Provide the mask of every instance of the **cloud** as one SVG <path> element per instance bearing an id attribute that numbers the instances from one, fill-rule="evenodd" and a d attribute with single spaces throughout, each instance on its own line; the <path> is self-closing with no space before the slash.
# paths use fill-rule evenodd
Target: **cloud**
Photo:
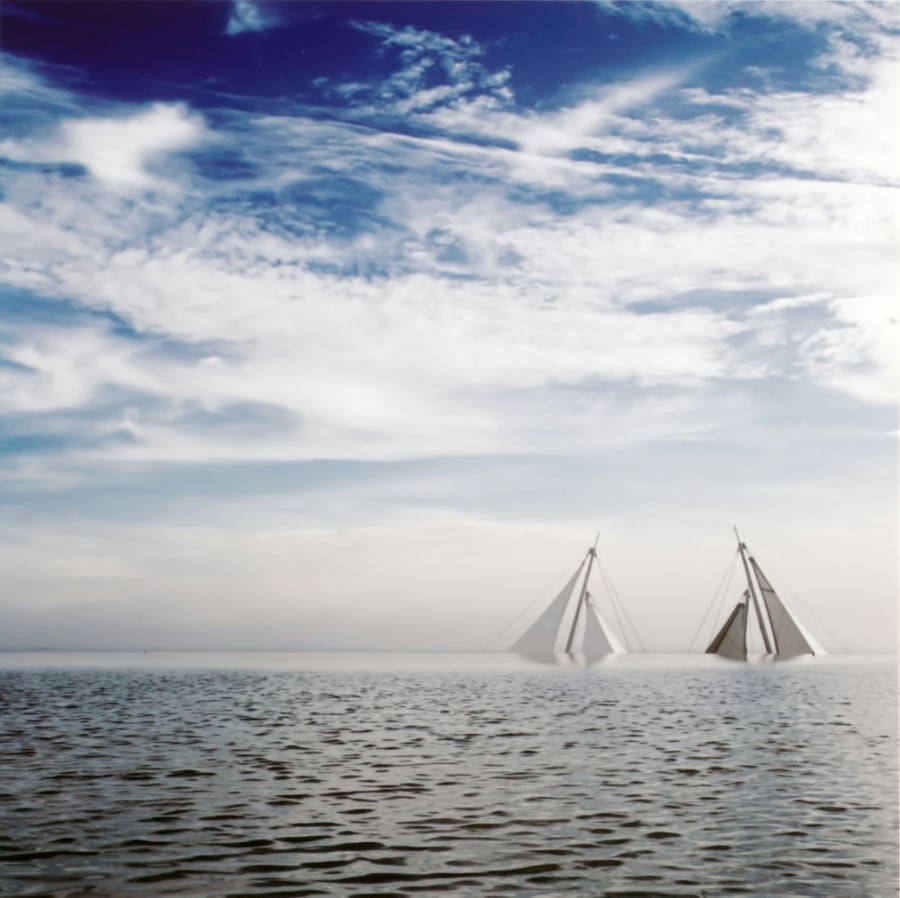
<path id="1" fill-rule="evenodd" d="M 888 147 L 856 138 L 883 114 L 897 88 L 887 57 L 872 58 L 864 81 L 824 94 L 692 88 L 696 65 L 641 74 L 607 88 L 581 87 L 581 99 L 560 110 L 514 112 L 503 100 L 510 73 L 489 70 L 478 42 L 371 23 L 356 23 L 396 57 L 398 68 L 378 85 L 346 85 L 352 122 L 303 108 L 281 116 L 234 110 L 202 120 L 184 105 L 122 108 L 58 124 L 56 143 L 35 136 L 10 144 L 23 160 L 26 146 L 45 158 L 79 163 L 109 185 L 152 186 L 167 153 L 204 144 L 204 151 L 180 160 L 181 193 L 132 203 L 126 191 L 97 192 L 90 181 L 26 167 L 8 180 L 4 227 L 7 283 L 108 318 L 106 323 L 9 332 L 2 382 L 9 405 L 20 415 L 95 407 L 103 396 L 118 397 L 101 413 L 108 438 L 78 453 L 141 460 L 407 457 L 479 453 L 550 452 L 697 436 L 754 414 L 753 406 L 701 408 L 715 388 L 773 377 L 807 378 L 872 403 L 888 403 L 893 362 L 877 340 L 878 318 L 847 311 L 890 292 L 897 250 L 885 236 L 894 225 Z M 790 302 L 811 295 L 821 298 L 798 311 Z M 407 128 L 383 127 L 385 110 Z M 690 297 L 702 292 L 716 300 L 692 305 Z M 776 296 L 783 304 L 752 314 Z M 237 164 L 241 178 L 222 176 Z"/>
<path id="2" fill-rule="evenodd" d="M 63 66 L 44 64 L 18 57 L 7 52 L 0 60 L 0 94 L 6 103 L 16 104 L 23 100 L 31 101 L 37 105 L 50 105 L 58 109 L 74 107 L 74 97 L 49 79 L 60 78 L 63 74 L 73 75 L 72 70 Z M 16 116 L 9 115 L 7 125 L 14 123 Z"/>
<path id="3" fill-rule="evenodd" d="M 146 188 L 165 184 L 153 171 L 153 163 L 161 157 L 197 144 L 203 139 L 205 128 L 200 117 L 182 105 L 157 103 L 142 111 L 128 116 L 109 118 L 81 118 L 62 121 L 53 137 L 19 140 L 5 140 L 0 145 L 0 152 L 17 161 L 67 162 L 82 165 L 95 177 L 113 187 Z"/>
<path id="4" fill-rule="evenodd" d="M 0 371 L 0 397 L 5 410 L 19 413 L 42 412 L 55 409 L 80 407 L 89 400 L 98 385 L 124 381 L 122 347 L 98 330 L 90 328 L 48 329 L 29 327 L 21 336 L 8 330 L 0 344 L 6 364 Z"/>
<path id="5" fill-rule="evenodd" d="M 97 409 L 92 426 L 96 439 L 89 445 L 76 436 L 85 424 L 80 418 L 58 419 L 70 441 L 80 443 L 80 456 L 159 460 L 351 457 L 383 458 L 564 449 L 577 436 L 583 446 L 599 447 L 703 430 L 712 426 L 712 415 L 674 398 L 638 401 L 625 413 L 612 402 L 576 388 L 584 380 L 636 382 L 652 385 L 700 382 L 717 374 L 723 343 L 733 328 L 712 316 L 691 312 L 660 318 L 613 312 L 599 317 L 571 311 L 504 309 L 504 297 L 481 296 L 482 311 L 468 298 L 464 318 L 450 310 L 461 306 L 463 291 L 431 298 L 443 308 L 437 320 L 415 312 L 421 293 L 441 288 L 432 281 L 413 279 L 392 302 L 379 302 L 364 315 L 351 298 L 334 295 L 340 284 L 323 282 L 317 295 L 297 304 L 286 296 L 263 315 L 257 303 L 237 312 L 238 320 L 253 321 L 242 342 L 222 331 L 222 322 L 193 311 L 185 321 L 197 329 L 181 335 L 192 352 L 159 350 L 152 339 L 125 338 L 100 325 L 9 332 L 0 377 L 0 391 L 5 409 L 18 415 Z M 139 268 L 122 271 L 107 284 L 112 297 L 135 289 L 143 275 Z M 241 278 L 218 293 L 220 300 L 237 307 L 252 281 Z M 166 283 L 185 282 L 192 275 L 170 271 Z M 132 310 L 129 317 L 137 331 L 151 329 Z M 597 426 L 585 426 L 584 415 L 591 415 Z M 272 409 L 263 419 L 257 410 Z"/>
<path id="6" fill-rule="evenodd" d="M 576 104 L 558 110 L 544 113 L 515 114 L 511 112 L 499 112 L 493 115 L 479 102 L 449 110 L 437 110 L 426 119 L 433 124 L 498 138 L 504 136 L 525 153 L 543 155 L 567 154 L 594 144 L 594 138 L 608 131 L 617 114 L 637 115 L 662 94 L 672 91 L 695 67 L 691 66 L 642 76 L 614 85 L 581 90 L 589 96 Z"/>
<path id="7" fill-rule="evenodd" d="M 829 304 L 836 326 L 813 333 L 802 344 L 803 363 L 809 375 L 864 401 L 895 405 L 900 397 L 900 355 L 896 349 L 900 336 L 895 295 L 834 298 Z"/>
<path id="8" fill-rule="evenodd" d="M 378 154 L 410 163 L 375 192 L 373 221 L 348 238 L 322 231 L 313 215 L 304 234 L 279 233 L 277 212 L 259 217 L 223 192 L 216 210 L 176 203 L 127 211 L 133 231 L 119 248 L 124 199 L 69 207 L 75 196 L 69 183 L 42 185 L 43 218 L 21 213 L 9 223 L 9 281 L 114 317 L 143 338 L 136 344 L 98 326 L 14 335 L 6 357 L 25 368 L 3 372 L 7 403 L 22 412 L 77 407 L 117 389 L 123 396 L 104 424 L 107 432 L 129 436 L 78 449 L 80 454 L 142 460 L 348 457 L 395 458 L 446 454 L 559 451 L 702 434 L 740 418 L 718 405 L 701 414 L 702 394 L 690 400 L 665 396 L 619 409 L 614 386 L 698 389 L 723 380 L 802 375 L 877 403 L 893 401 L 882 386 L 864 389 L 848 375 L 885 383 L 890 359 L 861 334 L 878 322 L 835 316 L 830 301 L 868 295 L 890 276 L 891 251 L 868 238 L 881 230 L 866 203 L 878 204 L 879 189 L 844 197 L 839 186 L 792 181 L 732 182 L 718 207 L 600 203 L 559 216 L 542 201 L 510 197 L 503 178 L 506 153 L 455 148 L 456 166 L 486 156 L 493 175 L 474 196 L 465 183 L 434 185 L 431 141 L 378 143 L 350 128 L 309 126 L 308 166 L 325 163 L 314 147 L 319 134 L 344 142 L 340 168 L 378 184 Z M 788 295 L 819 288 L 824 298 L 774 348 L 771 335 L 788 326 L 789 308 L 771 309 L 766 325 L 746 314 L 742 291 L 766 290 Z M 283 123 L 246 119 L 241 136 L 247 152 L 258 140 L 277 159 L 281 146 L 296 159 L 298 127 L 282 134 Z M 700 289 L 728 291 L 716 309 L 676 308 L 671 298 Z M 249 410 L 263 405 L 284 411 L 268 428 L 235 426 Z M 857 264 L 847 265 L 846 221 L 856 216 Z M 833 347 L 850 340 L 858 346 L 856 362 Z M 353 269 L 376 261 L 382 273 L 370 278 Z M 328 198 L 328 219 L 345 194 L 340 190 Z M 210 426 L 197 427 L 197 412 L 209 415 Z M 563 183 L 571 188 L 581 176 L 569 173 Z M 69 228 L 77 213 L 84 230 Z"/>
<path id="9" fill-rule="evenodd" d="M 846 33 L 863 4 L 804 4 L 791 15 L 815 17 L 803 76 L 720 67 L 713 56 L 563 89 L 540 106 L 516 105 L 517 75 L 477 41 L 370 22 L 354 26 L 375 41 L 388 72 L 378 80 L 327 81 L 325 106 L 260 99 L 198 113 L 183 103 L 137 106 L 92 98 L 71 73 L 14 61 L 6 98 L 13 113 L 2 171 L 0 337 L 0 564 L 7 639 L 101 644 L 298 647 L 368 646 L 380 630 L 384 646 L 478 648 L 565 566 L 599 524 L 617 586 L 652 649 L 684 649 L 720 571 L 730 546 L 730 519 L 786 548 L 776 564 L 863 646 L 894 639 L 896 517 L 893 498 L 895 405 L 896 167 L 889 128 L 898 88 L 895 39 L 870 16 L 860 37 Z M 668 25 L 727 33 L 733 4 L 711 4 L 672 11 Z M 236 3 L 232 35 L 274 22 L 258 8 Z M 680 615 L 657 614 L 661 594 Z M 360 579 L 376 601 L 359 606 Z M 841 618 L 850 591 L 858 613 Z"/>
<path id="10" fill-rule="evenodd" d="M 810 179 L 837 180 L 893 186 L 900 184 L 900 170 L 895 159 L 898 136 L 895 108 L 900 92 L 900 59 L 889 56 L 869 61 L 864 84 L 827 92 L 777 90 L 756 95 L 735 89 L 712 95 L 696 91 L 685 93 L 690 102 L 702 107 L 728 109 L 739 116 L 738 121 L 726 122 L 721 115 L 713 114 L 697 119 L 668 123 L 661 136 L 664 145 L 690 147 L 696 156 L 717 154 L 718 160 L 734 164 L 747 164 L 765 157 L 769 166 L 777 166 Z"/>
<path id="11" fill-rule="evenodd" d="M 226 34 L 234 35 L 264 31 L 280 25 L 280 18 L 275 15 L 270 6 L 264 8 L 261 4 L 252 2 L 248 0 L 235 0 L 226 27 Z"/>
<path id="12" fill-rule="evenodd" d="M 457 40 L 429 31 L 412 27 L 398 28 L 382 23 L 362 20 L 350 22 L 353 28 L 378 39 L 382 53 L 396 56 L 400 65 L 389 76 L 369 82 L 347 82 L 327 85 L 329 90 L 351 102 L 358 109 L 362 103 L 370 114 L 406 116 L 473 102 L 483 108 L 499 109 L 510 105 L 513 99 L 508 68 L 490 72 L 479 60 L 485 53 L 484 47 L 465 34 Z"/>
<path id="13" fill-rule="evenodd" d="M 665 0 L 659 2 L 596 0 L 598 6 L 612 13 L 633 19 L 653 22 L 668 27 L 691 28 L 707 32 L 717 32 L 743 28 L 747 18 L 789 21 L 811 30 L 826 28 L 845 28 L 862 37 L 868 37 L 884 29 L 890 29 L 900 21 L 900 15 L 891 3 L 846 3 L 835 0 L 811 3 L 804 0 L 717 0 L 713 2 L 697 2 L 693 0 Z"/>

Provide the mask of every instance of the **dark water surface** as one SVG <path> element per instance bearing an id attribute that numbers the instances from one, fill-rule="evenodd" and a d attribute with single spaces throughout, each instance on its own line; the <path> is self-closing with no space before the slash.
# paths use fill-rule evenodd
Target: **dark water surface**
<path id="1" fill-rule="evenodd" d="M 532 666 L 506 658 L 262 656 L 37 656 L 0 654 L 0 895 L 94 896 L 424 895 L 577 896 L 894 896 L 898 886 L 897 669 L 895 659 L 833 658 L 746 665 L 699 657 L 635 656 L 587 669 Z"/>

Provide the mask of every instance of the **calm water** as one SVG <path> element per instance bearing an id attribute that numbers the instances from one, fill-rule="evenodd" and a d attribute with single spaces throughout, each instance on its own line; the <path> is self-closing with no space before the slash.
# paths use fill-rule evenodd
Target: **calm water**
<path id="1" fill-rule="evenodd" d="M 897 669 L 894 659 L 829 659 L 743 665 L 705 658 L 636 656 L 586 670 L 531 666 L 508 657 L 120 656 L 0 655 L 0 894 L 92 896 L 424 895 L 577 896 L 894 896 L 898 886 Z"/>

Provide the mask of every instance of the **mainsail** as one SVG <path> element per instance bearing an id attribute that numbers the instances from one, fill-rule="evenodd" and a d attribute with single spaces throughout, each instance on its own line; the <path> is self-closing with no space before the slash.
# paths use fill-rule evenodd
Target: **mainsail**
<path id="1" fill-rule="evenodd" d="M 821 654 L 822 650 L 802 627 L 789 611 L 759 567 L 754 558 L 750 557 L 749 561 L 756 577 L 767 612 L 776 647 L 777 654 L 789 656 L 807 654 Z"/>
<path id="2" fill-rule="evenodd" d="M 823 650 L 805 630 L 786 606 L 762 571 L 754 558 L 747 554 L 747 548 L 738 535 L 738 548 L 746 576 L 747 586 L 742 598 L 706 649 L 706 653 L 718 654 L 729 658 L 746 659 L 748 652 L 748 634 L 752 615 L 754 617 L 767 654 L 785 657 L 807 654 L 824 654 Z M 761 611 L 765 608 L 765 621 Z M 751 615 L 751 605 L 755 614 Z"/>
<path id="3" fill-rule="evenodd" d="M 622 644 L 600 613 L 591 598 L 588 586 L 593 563 L 596 558 L 596 547 L 592 547 L 588 552 L 562 590 L 531 626 L 513 643 L 511 651 L 532 656 L 549 655 L 565 653 L 597 657 L 608 654 L 626 652 Z M 584 576 L 577 598 L 572 598 L 583 570 Z"/>
<path id="4" fill-rule="evenodd" d="M 540 616 L 512 646 L 512 651 L 524 654 L 537 654 L 557 651 L 557 645 L 562 623 L 577 581 L 585 564 L 585 558 L 557 596 Z"/>

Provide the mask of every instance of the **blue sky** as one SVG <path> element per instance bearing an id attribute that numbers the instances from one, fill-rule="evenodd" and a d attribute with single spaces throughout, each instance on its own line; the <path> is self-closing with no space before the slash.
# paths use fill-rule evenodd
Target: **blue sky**
<path id="1" fill-rule="evenodd" d="M 686 650 L 732 552 L 736 522 L 789 601 L 795 595 L 827 629 L 819 641 L 856 650 L 893 650 L 897 631 L 897 489 L 896 454 L 900 12 L 885 3 L 184 3 L 12 3 L 2 5 L 0 355 L 0 604 L 7 646 L 231 648 L 480 648 L 530 601 L 540 602 L 599 530 L 601 556 L 649 649 Z"/>

